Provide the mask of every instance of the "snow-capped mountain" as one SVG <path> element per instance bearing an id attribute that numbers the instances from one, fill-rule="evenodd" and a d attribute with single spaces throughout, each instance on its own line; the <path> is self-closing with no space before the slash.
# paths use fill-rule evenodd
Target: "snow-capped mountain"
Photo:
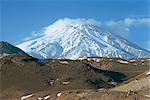
<path id="1" fill-rule="evenodd" d="M 15 47 L 12 45 L 6 42 L 2 41 L 0 41 L 0 56 L 14 55 L 27 55 L 25 52 L 16 47 Z"/>
<path id="2" fill-rule="evenodd" d="M 42 30 L 41 36 L 33 39 L 31 39 L 18 45 L 17 46 L 33 57 L 42 58 L 53 58 L 53 59 L 57 58 L 76 59 L 80 57 L 118 57 L 125 58 L 150 57 L 150 52 L 139 47 L 135 45 L 120 37 L 115 35 L 108 31 L 103 29 L 104 28 L 99 27 L 99 25 L 95 23 L 91 23 L 91 22 L 87 20 L 75 19 L 66 19 L 62 20 L 58 20 L 53 24 L 47 27 Z"/>

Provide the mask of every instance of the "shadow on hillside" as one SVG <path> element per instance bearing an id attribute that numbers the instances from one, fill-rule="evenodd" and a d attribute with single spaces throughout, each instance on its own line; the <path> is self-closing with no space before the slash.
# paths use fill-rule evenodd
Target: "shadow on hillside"
<path id="1" fill-rule="evenodd" d="M 92 66 L 89 64 L 88 63 L 85 67 L 85 71 L 89 71 L 92 70 L 96 72 L 97 73 L 102 73 L 106 76 L 108 76 L 114 80 L 116 82 L 123 82 L 124 80 L 122 79 L 126 77 L 126 75 L 125 74 L 118 72 L 111 71 L 105 70 L 100 69 Z"/>

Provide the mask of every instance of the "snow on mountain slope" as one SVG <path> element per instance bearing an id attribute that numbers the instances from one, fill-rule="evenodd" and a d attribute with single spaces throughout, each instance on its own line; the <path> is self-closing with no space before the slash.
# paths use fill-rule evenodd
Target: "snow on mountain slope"
<path id="1" fill-rule="evenodd" d="M 98 24 L 92 23 L 87 20 L 75 19 L 63 19 L 65 20 L 60 19 L 53 24 L 43 29 L 43 34 L 42 36 L 35 39 L 32 39 L 22 43 L 18 45 L 17 46 L 26 52 L 34 57 L 41 58 L 51 58 L 55 59 L 56 58 L 77 59 L 77 58 L 86 56 L 89 57 L 118 57 L 125 58 L 150 57 L 150 52 L 146 50 L 142 49 L 135 45 L 122 38 L 111 33 L 107 31 L 100 27 L 99 26 Z"/>

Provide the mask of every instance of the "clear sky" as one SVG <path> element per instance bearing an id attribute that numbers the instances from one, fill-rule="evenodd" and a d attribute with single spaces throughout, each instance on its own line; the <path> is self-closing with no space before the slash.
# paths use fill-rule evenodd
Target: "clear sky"
<path id="1" fill-rule="evenodd" d="M 29 36 L 30 36 L 33 31 L 38 31 L 47 26 L 51 24 L 57 20 L 61 18 L 84 18 L 88 19 L 91 18 L 96 20 L 100 22 L 109 27 L 109 29 L 117 34 L 122 36 L 128 40 L 138 45 L 139 46 L 150 50 L 150 34 L 149 28 L 150 24 L 150 16 L 149 12 L 150 0 L 0 0 L 0 40 L 8 41 L 10 43 L 15 45 L 17 43 L 21 41 L 25 38 Z"/>

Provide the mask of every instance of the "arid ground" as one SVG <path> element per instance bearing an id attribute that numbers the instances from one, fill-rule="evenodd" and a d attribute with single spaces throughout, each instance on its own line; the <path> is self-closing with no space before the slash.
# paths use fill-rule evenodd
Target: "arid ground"
<path id="1" fill-rule="evenodd" d="M 0 57 L 0 91 L 0 96 L 1 100 L 20 100 L 18 99 L 25 100 L 150 100 L 150 58 L 132 59 L 126 59 L 128 60 L 117 58 L 94 58 L 94 57 L 76 60 L 55 60 L 53 59 L 41 60 L 27 56 L 19 55 L 12 55 L 8 56 Z"/>

